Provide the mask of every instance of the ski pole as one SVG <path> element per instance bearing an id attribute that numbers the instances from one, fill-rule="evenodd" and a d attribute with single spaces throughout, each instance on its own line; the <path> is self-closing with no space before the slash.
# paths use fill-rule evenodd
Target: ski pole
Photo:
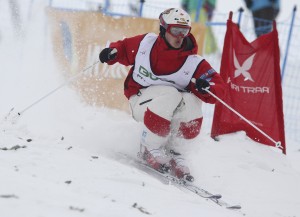
<path id="1" fill-rule="evenodd" d="M 275 144 L 275 147 L 279 148 L 283 148 L 280 141 L 277 142 L 272 138 L 256 126 L 250 121 L 247 119 L 245 117 L 235 110 L 222 100 L 210 91 L 209 90 L 208 91 L 209 87 L 207 88 L 201 88 L 204 90 L 220 102 L 230 110 L 237 115 L 247 123 L 263 135 Z M 195 83 L 195 79 L 193 79 L 192 82 Z"/>
<path id="2" fill-rule="evenodd" d="M 19 112 L 17 112 L 17 115 L 12 119 L 14 119 L 18 116 L 20 116 L 25 112 L 31 108 L 45 99 L 63 87 L 67 85 L 71 82 L 75 80 L 82 75 L 88 70 L 92 68 L 100 62 L 99 60 L 96 62 L 84 69 L 79 73 L 71 77 L 65 82 L 58 86 L 54 89 L 46 94 L 29 105 L 23 109 Z M 4 119 L 7 120 L 9 115 L 10 115 L 14 108 L 13 107 L 7 115 L 6 115 Z"/>

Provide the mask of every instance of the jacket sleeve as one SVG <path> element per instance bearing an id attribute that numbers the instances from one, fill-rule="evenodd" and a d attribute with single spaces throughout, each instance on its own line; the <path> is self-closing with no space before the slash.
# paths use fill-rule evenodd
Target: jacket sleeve
<path id="1" fill-rule="evenodd" d="M 223 80 L 219 74 L 214 70 L 206 60 L 203 60 L 198 66 L 193 76 L 193 78 L 197 79 L 199 78 L 206 79 L 210 84 L 210 91 L 214 94 L 220 98 L 222 98 L 224 95 L 226 88 L 226 86 Z M 188 87 L 191 92 L 193 93 L 204 102 L 214 104 L 217 100 L 212 96 L 209 93 L 205 94 L 200 94 L 197 90 L 194 83 L 191 81 Z"/>
<path id="2" fill-rule="evenodd" d="M 109 47 L 112 48 L 116 48 L 117 50 L 117 55 L 115 59 L 108 62 L 106 62 L 110 65 L 114 64 L 117 62 L 121 64 L 126 66 L 133 65 L 135 61 L 136 54 L 138 50 L 141 40 L 143 39 L 145 35 L 140 35 L 129 38 L 126 38 L 122 40 L 120 40 L 116 42 L 112 42 Z"/>

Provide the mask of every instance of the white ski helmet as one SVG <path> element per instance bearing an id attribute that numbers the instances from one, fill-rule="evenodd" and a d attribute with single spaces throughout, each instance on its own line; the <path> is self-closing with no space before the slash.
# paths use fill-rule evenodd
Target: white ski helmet
<path id="1" fill-rule="evenodd" d="M 176 37 L 176 35 L 180 34 L 184 37 L 188 35 L 190 31 L 191 27 L 191 20 L 190 16 L 187 12 L 182 9 L 178 8 L 170 8 L 161 13 L 159 17 L 160 23 L 160 30 L 162 30 L 162 26 L 165 31 L 166 31 L 170 33 L 174 36 Z"/>

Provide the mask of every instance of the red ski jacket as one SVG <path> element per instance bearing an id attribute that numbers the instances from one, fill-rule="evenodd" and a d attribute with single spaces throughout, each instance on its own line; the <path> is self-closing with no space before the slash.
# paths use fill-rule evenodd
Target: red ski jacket
<path id="1" fill-rule="evenodd" d="M 191 33 L 187 38 L 184 39 L 183 46 L 179 49 L 171 48 L 161 36 L 158 37 L 152 48 L 150 56 L 151 67 L 154 75 L 166 75 L 171 74 L 181 68 L 189 55 L 197 54 L 198 46 L 195 39 Z M 126 66 L 132 65 L 124 84 L 124 94 L 129 99 L 133 95 L 137 94 L 144 87 L 133 80 L 132 75 L 134 67 L 136 55 L 141 41 L 142 41 L 146 34 L 144 34 L 111 43 L 109 47 L 118 49 L 116 58 L 106 63 L 111 65 L 117 62 Z M 219 74 L 214 71 L 214 70 L 206 60 L 203 60 L 198 66 L 193 76 L 193 78 L 197 79 L 204 76 L 209 79 L 209 82 L 215 84 L 210 86 L 210 91 L 217 95 L 219 97 L 223 96 L 225 89 L 225 85 Z M 200 94 L 195 87 L 194 83 L 190 82 L 186 89 L 188 91 L 194 94 L 203 101 L 207 103 L 215 103 L 216 99 L 209 94 Z"/>

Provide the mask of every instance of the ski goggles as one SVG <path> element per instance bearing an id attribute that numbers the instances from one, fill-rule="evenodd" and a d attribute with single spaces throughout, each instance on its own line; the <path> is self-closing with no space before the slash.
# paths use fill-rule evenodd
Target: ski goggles
<path id="1" fill-rule="evenodd" d="M 172 36 L 176 37 L 180 37 L 184 38 L 184 37 L 188 36 L 189 32 L 190 34 L 191 27 L 187 27 L 179 25 L 169 25 L 167 29 L 167 32 L 171 34 Z"/>

